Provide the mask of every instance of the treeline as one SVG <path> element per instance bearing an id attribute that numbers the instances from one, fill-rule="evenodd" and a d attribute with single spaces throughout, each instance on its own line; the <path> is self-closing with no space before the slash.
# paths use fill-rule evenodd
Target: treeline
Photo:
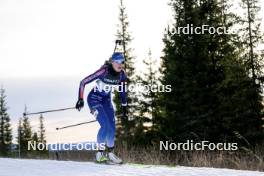
<path id="1" fill-rule="evenodd" d="M 45 132 L 46 132 L 44 125 L 44 118 L 42 114 L 41 114 L 39 118 L 39 125 L 37 133 L 32 130 L 32 126 L 30 124 L 29 118 L 25 115 L 23 117 L 19 119 L 17 133 L 18 133 L 17 138 L 17 145 L 16 150 L 18 153 L 19 157 L 30 157 L 39 156 L 44 157 L 48 155 L 48 151 L 46 150 L 28 150 L 28 143 L 36 143 L 36 145 L 40 143 L 45 145 L 47 141 L 46 140 L 46 136 Z M 25 113 L 27 112 L 26 107 L 25 109 Z"/>
<path id="2" fill-rule="evenodd" d="M 45 133 L 44 120 L 42 115 L 40 115 L 39 120 L 39 127 L 37 132 L 34 132 L 27 116 L 23 116 L 23 117 L 19 119 L 17 130 L 16 142 L 13 142 L 13 137 L 11 125 L 10 117 L 8 113 L 7 98 L 5 94 L 5 89 L 1 87 L 0 92 L 0 156 L 5 157 L 9 156 L 16 157 L 28 157 L 39 156 L 44 157 L 48 155 L 47 151 L 38 151 L 28 150 L 28 142 L 33 142 L 46 144 L 46 137 Z M 25 107 L 25 111 L 26 113 L 26 109 Z"/>
<path id="3" fill-rule="evenodd" d="M 263 101 L 262 97 L 263 81 L 262 67 L 263 51 L 258 48 L 263 39 L 258 14 L 260 9 L 258 0 L 241 0 L 241 9 L 245 15 L 235 14 L 231 7 L 232 1 L 226 0 L 172 0 L 170 5 L 174 13 L 174 22 L 165 30 L 163 40 L 164 45 L 162 58 L 160 58 L 161 64 L 157 65 L 150 52 L 144 60 L 145 71 L 144 75 L 135 75 L 135 69 L 133 51 L 130 46 L 132 38 L 129 29 L 129 23 L 124 4 L 121 0 L 119 22 L 117 37 L 124 41 L 124 51 L 126 59 L 125 68 L 129 78 L 128 86 L 140 81 L 146 85 L 171 85 L 171 92 L 160 92 L 136 93 L 128 92 L 129 120 L 124 120 L 118 116 L 117 140 L 126 146 L 145 145 L 157 144 L 160 140 L 181 141 L 192 140 L 196 141 L 207 140 L 211 142 L 238 142 L 240 146 L 253 146 L 263 143 L 264 136 L 263 119 Z M 214 27 L 224 27 L 228 30 L 235 30 L 230 34 L 191 34 L 173 33 L 170 28 L 184 27 L 188 25 L 198 26 L 207 25 Z M 114 101 L 119 109 L 118 95 Z M 118 108 L 117 114 L 121 113 Z"/>

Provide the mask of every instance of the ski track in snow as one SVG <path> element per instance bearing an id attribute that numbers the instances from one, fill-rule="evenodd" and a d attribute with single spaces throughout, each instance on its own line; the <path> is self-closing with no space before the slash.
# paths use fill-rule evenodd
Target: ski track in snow
<path id="1" fill-rule="evenodd" d="M 181 166 L 173 167 L 159 166 L 149 165 L 145 166 L 129 164 L 119 165 L 106 165 L 89 162 L 60 161 L 50 160 L 44 160 L 22 159 L 16 159 L 0 158 L 0 176 L 154 176 L 153 173 L 156 176 L 264 176 L 264 172 L 252 171 L 246 171 L 227 169 L 221 169 L 201 167 L 185 167 Z"/>

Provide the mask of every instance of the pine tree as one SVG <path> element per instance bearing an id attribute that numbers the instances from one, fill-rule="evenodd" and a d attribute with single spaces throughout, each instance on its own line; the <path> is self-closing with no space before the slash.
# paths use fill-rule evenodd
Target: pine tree
<path id="1" fill-rule="evenodd" d="M 172 85 L 172 92 L 162 94 L 159 99 L 159 103 L 164 106 L 160 110 L 158 121 L 160 136 L 163 138 L 180 140 L 193 139 L 199 140 L 204 139 L 214 141 L 236 140 L 234 135 L 238 132 L 253 142 L 260 141 L 261 127 L 261 121 L 260 114 L 262 107 L 260 102 L 261 98 L 257 89 L 252 88 L 249 78 L 241 61 L 237 46 L 233 41 L 237 36 L 226 34 L 211 34 L 207 33 L 202 35 L 192 34 L 173 34 L 169 32 L 164 36 L 164 41 L 165 47 L 163 51 L 162 64 L 161 71 L 163 75 L 161 80 L 163 85 Z M 175 20 L 174 27 L 182 27 L 192 23 L 194 27 L 206 24 L 213 27 L 224 26 L 229 29 L 235 23 L 232 23 L 233 14 L 227 12 L 226 0 L 220 3 L 216 0 L 204 1 L 198 1 L 191 0 L 187 1 L 173 1 L 172 6 L 175 12 Z"/>
<path id="2" fill-rule="evenodd" d="M 34 132 L 32 136 L 32 141 L 35 142 L 36 142 L 36 144 L 40 143 L 40 142 L 37 132 Z"/>
<path id="3" fill-rule="evenodd" d="M 134 63 L 134 58 L 132 54 L 132 49 L 130 48 L 130 44 L 132 40 L 131 36 L 128 29 L 129 25 L 128 19 L 127 15 L 125 11 L 125 7 L 123 3 L 123 0 L 120 0 L 120 4 L 119 11 L 120 9 L 119 20 L 120 24 L 119 22 L 117 33 L 117 38 L 121 40 L 122 40 L 123 51 L 125 59 L 125 62 L 124 69 L 126 73 L 128 79 L 127 80 L 127 86 L 129 86 L 135 84 Z M 134 114 L 135 116 L 137 106 L 136 105 L 137 99 L 134 93 L 132 92 L 127 91 L 128 111 L 128 121 L 122 118 L 121 116 L 117 116 L 118 121 L 117 122 L 117 135 L 119 140 L 129 142 L 128 138 L 132 135 L 130 131 L 133 127 L 135 121 Z M 116 106 L 116 110 L 117 114 L 122 114 L 120 99 L 119 93 L 115 93 L 114 102 Z M 125 140 L 123 139 L 126 138 Z"/>
<path id="4" fill-rule="evenodd" d="M 7 112 L 8 108 L 7 109 L 6 97 L 4 88 L 1 88 L 0 91 L 0 155 L 2 156 L 6 156 L 11 153 L 12 137 L 12 131 L 11 127 L 10 118 Z"/>
<path id="5" fill-rule="evenodd" d="M 216 59 L 213 55 L 214 53 L 210 52 L 213 40 L 210 35 L 206 34 L 202 35 L 188 34 L 171 34 L 169 31 L 164 38 L 164 42 L 165 46 L 164 51 L 164 55 L 162 58 L 162 66 L 161 70 L 163 75 L 162 82 L 163 85 L 172 85 L 172 91 L 167 93 L 163 93 L 160 102 L 164 105 L 163 113 L 159 119 L 161 126 L 160 131 L 163 138 L 181 140 L 191 139 L 195 136 L 203 137 L 205 135 L 209 133 L 208 129 L 205 125 L 214 114 L 212 106 L 215 106 L 215 100 L 212 91 L 213 85 L 221 74 L 221 70 L 217 68 Z M 175 12 L 175 22 L 174 27 L 183 27 L 193 23 L 193 26 L 200 26 L 205 23 L 206 25 L 206 19 L 210 19 L 208 11 L 211 7 L 204 3 L 200 5 L 196 2 L 191 0 L 189 1 L 173 1 L 172 5 Z"/>
<path id="6" fill-rule="evenodd" d="M 20 153 L 22 157 L 26 157 L 31 152 L 28 149 L 28 142 L 33 142 L 32 136 L 33 138 L 32 128 L 30 124 L 30 122 L 27 116 L 26 115 L 21 119 L 20 120 L 18 126 L 18 136 L 17 140 L 19 147 Z M 27 112 L 27 108 L 25 106 L 25 113 Z"/>
<path id="7" fill-rule="evenodd" d="M 17 149 L 19 157 L 20 159 L 21 155 L 21 148 L 20 139 L 21 139 L 23 134 L 22 131 L 22 118 L 20 118 L 17 126 L 17 139 L 16 137 L 17 141 L 18 145 L 17 144 Z"/>
<path id="8" fill-rule="evenodd" d="M 138 81 L 142 83 L 142 90 L 138 93 L 139 101 L 139 114 L 137 122 L 138 122 L 135 127 L 135 132 L 134 137 L 136 141 L 137 139 L 137 143 L 142 144 L 149 143 L 152 137 L 152 130 L 155 130 L 155 125 L 154 125 L 157 112 L 157 100 L 158 92 L 153 89 L 158 89 L 159 84 L 157 72 L 157 60 L 152 59 L 152 54 L 150 49 L 149 48 L 148 57 L 148 58 L 143 61 L 144 67 L 146 71 L 147 72 L 144 72 L 142 76 L 138 76 Z"/>
<path id="9" fill-rule="evenodd" d="M 241 113 L 240 118 L 235 118 L 236 120 L 233 124 L 233 128 L 237 130 L 234 131 L 238 138 L 243 135 L 243 138 L 249 140 L 245 143 L 249 142 L 254 145 L 264 140 L 264 131 L 263 127 L 264 121 L 262 120 L 263 112 L 262 95 L 262 90 L 261 83 L 263 86 L 263 74 L 262 70 L 263 66 L 263 61 L 262 61 L 264 50 L 259 48 L 259 46 L 263 41 L 263 34 L 260 29 L 261 19 L 258 17 L 260 10 L 259 0 L 242 0 L 241 6 L 242 6 L 244 12 L 242 16 L 237 17 L 240 28 L 238 31 L 238 36 L 237 36 L 239 44 L 235 46 L 239 49 L 239 62 L 244 70 L 237 70 L 233 76 L 233 80 L 240 78 L 237 87 L 241 91 L 236 93 L 233 97 L 235 101 L 240 100 L 240 106 L 232 110 Z M 233 87 L 235 86 L 233 83 Z"/>
<path id="10" fill-rule="evenodd" d="M 144 87 L 148 87 L 149 91 L 142 91 L 142 95 L 140 103 L 139 103 L 142 107 L 141 112 L 140 110 L 141 115 L 142 115 L 146 114 L 146 118 L 147 116 L 150 120 L 154 118 L 155 105 L 157 94 L 156 90 L 152 91 L 151 88 L 153 88 L 157 89 L 158 83 L 157 69 L 156 70 L 155 66 L 157 67 L 157 60 L 152 59 L 152 55 L 151 50 L 149 50 L 147 59 L 143 61 L 143 63 L 147 71 L 145 73 L 144 72 L 142 77 L 139 77 L 139 79 Z"/>
<path id="11" fill-rule="evenodd" d="M 39 118 L 40 125 L 39 130 L 39 142 L 41 143 L 46 144 L 46 138 L 45 134 L 44 119 L 42 113 Z"/>
<path id="12" fill-rule="evenodd" d="M 38 136 L 37 132 L 33 132 L 32 139 L 32 143 L 37 146 L 40 144 L 39 136 Z M 42 149 L 40 152 L 39 148 L 36 148 L 36 150 L 32 150 L 27 152 L 31 154 L 31 156 L 40 156 L 38 155 L 42 153 Z"/>
<path id="13" fill-rule="evenodd" d="M 39 118 L 39 122 L 40 124 L 39 129 L 38 142 L 45 145 L 47 143 L 46 139 L 46 135 L 45 132 L 46 132 L 44 124 L 44 118 L 42 114 L 41 114 Z M 41 156 L 43 157 L 47 157 L 48 155 L 48 151 L 46 150 L 43 150 L 39 151 L 39 154 L 43 155 Z"/>
<path id="14" fill-rule="evenodd" d="M 248 71 L 252 78 L 253 83 L 259 83 L 259 80 L 264 81 L 263 79 L 262 70 L 262 64 L 263 66 L 262 60 L 264 52 L 263 48 L 262 50 L 256 47 L 263 42 L 263 33 L 262 33 L 260 28 L 261 24 L 261 20 L 258 16 L 258 12 L 259 14 L 261 7 L 260 9 L 259 1 L 257 0 L 242 0 L 242 1 L 241 5 L 244 11 L 245 16 L 241 16 L 239 21 L 242 27 L 239 32 L 240 32 L 242 46 L 244 50 L 242 57 L 246 67 Z"/>
<path id="15" fill-rule="evenodd" d="M 236 141 L 249 145 L 248 141 L 253 145 L 261 142 L 264 138 L 262 114 L 262 108 L 263 110 L 261 91 L 259 81 L 261 78 L 261 70 L 260 57 L 257 53 L 255 53 L 251 47 L 257 45 L 258 41 L 261 37 L 257 37 L 258 31 L 253 30 L 254 35 L 249 34 L 249 32 L 245 35 L 244 20 L 238 16 L 230 15 L 225 14 L 225 24 L 232 23 L 240 26 L 238 34 L 228 35 L 229 42 L 233 40 L 232 44 L 237 54 L 235 57 L 231 57 L 225 61 L 225 79 L 219 87 L 218 89 L 220 94 L 226 94 L 219 99 L 225 103 L 221 103 L 219 111 L 223 121 L 222 130 L 233 134 Z M 256 24 L 251 23 L 246 29 L 248 30 Z M 222 5 L 227 8 L 228 1 L 224 1 Z M 237 20 L 230 19 L 232 16 Z M 254 7 L 257 5 L 256 1 Z M 245 10 L 248 12 L 249 8 Z M 247 14 L 248 19 L 250 15 Z M 250 44 L 253 40 L 253 44 Z M 249 1 L 246 2 L 248 5 Z M 233 135 L 230 134 L 229 137 Z"/>

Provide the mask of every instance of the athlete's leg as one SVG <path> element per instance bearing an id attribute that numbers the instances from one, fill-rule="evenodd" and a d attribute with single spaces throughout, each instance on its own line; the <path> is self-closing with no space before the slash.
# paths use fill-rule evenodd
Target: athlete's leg
<path id="1" fill-rule="evenodd" d="M 100 128 L 97 135 L 98 151 L 97 153 L 96 151 L 96 161 L 99 162 L 105 162 L 108 160 L 109 160 L 105 152 L 104 153 L 105 148 L 99 148 L 106 145 L 106 140 L 109 127 L 109 122 L 107 114 L 105 111 L 103 104 L 104 104 L 105 98 L 100 95 L 92 91 L 89 93 L 88 98 L 88 104 L 91 111 L 96 117 L 96 118 L 100 125 Z"/>
<path id="2" fill-rule="evenodd" d="M 96 119 L 98 122 L 100 126 L 100 128 L 97 135 L 97 143 L 100 144 L 105 144 L 106 142 L 107 133 L 108 125 L 109 125 L 108 122 L 107 114 L 106 113 L 103 106 L 103 99 L 100 95 L 96 94 L 95 93 L 91 91 L 88 96 L 88 104 L 91 111 L 92 112 L 96 115 Z M 98 112 L 93 112 L 96 111 Z"/>
<path id="3" fill-rule="evenodd" d="M 108 122 L 109 122 L 109 126 L 107 132 L 106 140 L 107 154 L 108 158 L 111 162 L 119 164 L 123 162 L 115 153 L 114 155 L 114 148 L 115 130 L 115 117 L 114 110 L 112 105 L 111 100 L 109 97 L 105 102 L 104 100 L 104 109 L 107 114 Z"/>
<path id="4" fill-rule="evenodd" d="M 107 98 L 104 102 L 103 104 L 104 110 L 107 115 L 108 123 L 109 124 L 107 130 L 106 141 L 106 145 L 108 148 L 112 148 L 114 147 L 115 131 L 116 130 L 115 123 L 115 116 L 114 111 L 111 100 L 110 98 Z"/>

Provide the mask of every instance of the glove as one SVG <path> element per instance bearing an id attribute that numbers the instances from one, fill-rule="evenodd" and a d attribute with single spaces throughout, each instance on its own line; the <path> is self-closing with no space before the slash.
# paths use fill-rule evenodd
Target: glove
<path id="1" fill-rule="evenodd" d="M 84 103 L 83 99 L 80 98 L 77 102 L 75 107 L 79 112 L 81 109 L 82 107 L 83 109 Z"/>
<path id="2" fill-rule="evenodd" d="M 127 111 L 127 106 L 122 106 L 122 116 L 125 120 L 126 119 L 128 118 Z"/>

